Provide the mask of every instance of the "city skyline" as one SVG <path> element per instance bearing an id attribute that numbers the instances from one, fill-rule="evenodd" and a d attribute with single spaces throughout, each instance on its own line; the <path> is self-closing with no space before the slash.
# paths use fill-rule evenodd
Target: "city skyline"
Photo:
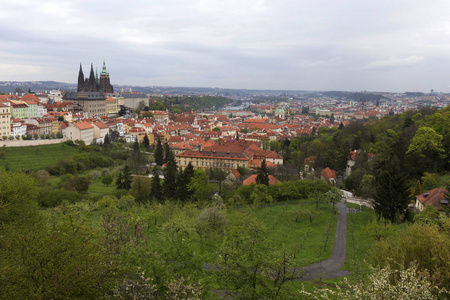
<path id="1" fill-rule="evenodd" d="M 450 2 L 434 0 L 433 5 L 425 2 L 397 1 L 375 1 L 371 2 L 343 1 L 336 3 L 328 1 L 246 1 L 166 1 L 162 3 L 155 1 L 95 1 L 49 1 L 37 2 L 28 0 L 12 1 L 2 2 L 0 38 L 4 46 L 0 52 L 0 81 L 42 81 L 47 80 L 74 83 L 79 65 L 88 66 L 91 62 L 101 70 L 101 63 L 105 57 L 113 85 L 210 87 L 285 90 L 360 90 L 393 92 L 416 91 L 428 92 L 432 89 L 438 92 L 450 92 L 450 20 L 446 17 L 450 11 Z"/>

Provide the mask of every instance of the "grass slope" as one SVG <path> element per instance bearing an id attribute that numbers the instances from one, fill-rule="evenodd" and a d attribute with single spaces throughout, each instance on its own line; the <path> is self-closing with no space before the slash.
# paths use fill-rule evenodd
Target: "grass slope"
<path id="1" fill-rule="evenodd" d="M 4 169 L 7 168 L 12 171 L 33 170 L 45 169 L 46 166 L 55 164 L 59 159 L 66 159 L 79 152 L 75 147 L 71 147 L 63 143 L 62 144 L 42 145 L 38 146 L 20 147 L 5 147 L 2 149 L 6 152 L 6 156 L 0 160 L 0 168 Z"/>

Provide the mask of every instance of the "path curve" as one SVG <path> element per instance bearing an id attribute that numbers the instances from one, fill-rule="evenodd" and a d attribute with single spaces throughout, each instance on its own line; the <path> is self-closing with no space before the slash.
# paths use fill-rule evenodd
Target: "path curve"
<path id="1" fill-rule="evenodd" d="M 332 279 L 349 275 L 351 272 L 341 269 L 344 264 L 346 256 L 346 235 L 347 215 L 348 209 L 342 202 L 337 204 L 338 212 L 338 218 L 336 228 L 333 252 L 331 258 L 323 261 L 299 268 L 298 270 L 304 272 L 303 276 L 297 280 L 305 281 L 317 279 Z"/>

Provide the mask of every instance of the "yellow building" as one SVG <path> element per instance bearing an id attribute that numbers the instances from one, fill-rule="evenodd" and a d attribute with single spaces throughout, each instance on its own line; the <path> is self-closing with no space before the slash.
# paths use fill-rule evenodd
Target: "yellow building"
<path id="1" fill-rule="evenodd" d="M 5 138 L 10 136 L 11 134 L 11 113 L 10 106 L 6 105 L 7 104 L 0 103 L 0 138 Z"/>
<path id="2" fill-rule="evenodd" d="M 177 165 L 184 169 L 188 165 L 190 161 L 194 168 L 217 168 L 225 170 L 234 170 L 238 167 L 242 167 L 249 168 L 251 157 L 249 157 L 247 153 L 240 152 L 240 153 L 227 152 L 205 151 L 198 151 L 188 150 L 176 155 L 176 159 Z"/>

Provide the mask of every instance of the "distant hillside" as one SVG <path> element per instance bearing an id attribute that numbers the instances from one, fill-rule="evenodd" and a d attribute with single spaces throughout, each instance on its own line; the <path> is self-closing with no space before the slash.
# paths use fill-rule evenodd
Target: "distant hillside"
<path id="1" fill-rule="evenodd" d="M 374 93 L 356 92 L 331 91 L 327 91 L 320 93 L 326 96 L 339 98 L 343 98 L 360 102 L 366 102 L 375 101 L 383 99 L 388 99 L 382 95 Z"/>

